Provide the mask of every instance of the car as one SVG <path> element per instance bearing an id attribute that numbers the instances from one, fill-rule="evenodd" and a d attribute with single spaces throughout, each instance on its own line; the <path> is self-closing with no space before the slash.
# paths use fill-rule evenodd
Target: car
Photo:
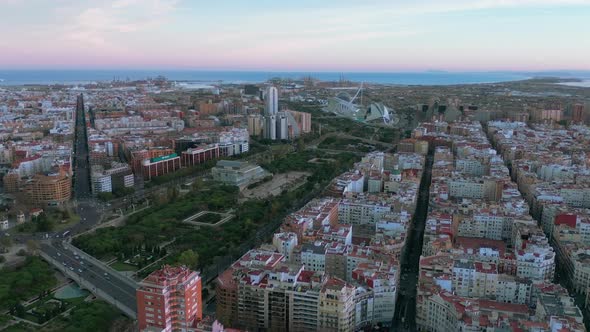
<path id="1" fill-rule="evenodd" d="M 80 269 L 78 269 L 78 272 L 80 273 L 84 272 Z"/>
<path id="2" fill-rule="evenodd" d="M 69 270 L 74 271 L 74 268 L 72 267 L 69 268 L 71 269 Z"/>
<path id="3" fill-rule="evenodd" d="M 61 256 L 61 253 L 58 252 L 57 255 L 60 256 Z"/>
<path id="4" fill-rule="evenodd" d="M 84 265 L 84 263 L 81 259 L 80 262 L 80 264 Z"/>
<path id="5" fill-rule="evenodd" d="M 62 262 L 63 265 L 66 266 L 67 266 L 66 262 Z"/>
<path id="6" fill-rule="evenodd" d="M 105 271 L 104 276 L 108 276 L 108 272 L 107 274 Z"/>

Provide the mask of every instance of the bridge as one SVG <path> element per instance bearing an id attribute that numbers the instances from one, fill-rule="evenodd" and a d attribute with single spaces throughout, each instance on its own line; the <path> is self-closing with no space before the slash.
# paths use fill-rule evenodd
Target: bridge
<path id="1" fill-rule="evenodd" d="M 86 289 L 96 296 L 108 302 L 133 319 L 137 318 L 136 290 L 139 286 L 135 281 L 123 275 L 105 264 L 73 246 L 66 241 L 61 242 L 44 242 L 40 244 L 40 255 L 57 269 L 75 282 L 82 288 Z"/>

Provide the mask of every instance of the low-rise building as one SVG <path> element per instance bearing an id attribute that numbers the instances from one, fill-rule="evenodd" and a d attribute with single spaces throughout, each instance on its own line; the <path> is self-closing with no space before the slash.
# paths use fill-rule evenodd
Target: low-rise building
<path id="1" fill-rule="evenodd" d="M 247 162 L 239 161 L 221 160 L 217 162 L 216 166 L 212 168 L 212 173 L 214 180 L 242 188 L 269 175 L 270 174 L 260 167 L 261 166 L 251 164 Z"/>

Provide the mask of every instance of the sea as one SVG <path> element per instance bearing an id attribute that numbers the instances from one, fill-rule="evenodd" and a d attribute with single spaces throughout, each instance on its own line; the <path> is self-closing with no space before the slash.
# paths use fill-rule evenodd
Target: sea
<path id="1" fill-rule="evenodd" d="M 590 80 L 580 80 L 582 81 L 574 82 L 570 82 L 561 83 L 559 84 L 564 85 L 576 87 L 583 87 L 590 88 Z"/>
<path id="2" fill-rule="evenodd" d="M 0 85 L 10 86 L 19 85 L 60 84 L 83 84 L 95 82 L 105 82 L 115 80 L 137 80 L 162 76 L 173 81 L 189 82 L 209 84 L 214 83 L 253 83 L 264 82 L 273 78 L 298 79 L 309 77 L 325 81 L 337 81 L 341 79 L 357 82 L 404 85 L 449 85 L 504 82 L 528 79 L 534 76 L 529 73 L 509 72 L 441 72 L 437 71 L 425 72 L 394 72 L 388 73 L 366 72 L 276 72 L 254 71 L 213 71 L 179 70 L 4 70 L 0 70 Z"/>

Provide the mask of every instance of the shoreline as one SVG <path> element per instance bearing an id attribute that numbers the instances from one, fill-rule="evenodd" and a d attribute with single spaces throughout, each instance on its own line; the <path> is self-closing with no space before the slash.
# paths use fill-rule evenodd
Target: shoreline
<path id="1" fill-rule="evenodd" d="M 396 73 L 380 72 L 352 72 L 348 73 L 322 72 L 272 72 L 254 71 L 250 72 L 228 71 L 162 71 L 87 70 L 0 70 L 0 86 L 8 87 L 13 86 L 80 85 L 100 83 L 107 83 L 115 81 L 135 81 L 162 76 L 169 81 L 181 83 L 208 84 L 250 84 L 261 83 L 276 79 L 299 81 L 307 79 L 312 79 L 324 82 L 333 82 L 344 81 L 354 83 L 364 82 L 371 84 L 410 86 L 442 86 L 504 83 L 530 79 L 534 76 L 527 73 L 513 72 L 402 72 Z"/>

